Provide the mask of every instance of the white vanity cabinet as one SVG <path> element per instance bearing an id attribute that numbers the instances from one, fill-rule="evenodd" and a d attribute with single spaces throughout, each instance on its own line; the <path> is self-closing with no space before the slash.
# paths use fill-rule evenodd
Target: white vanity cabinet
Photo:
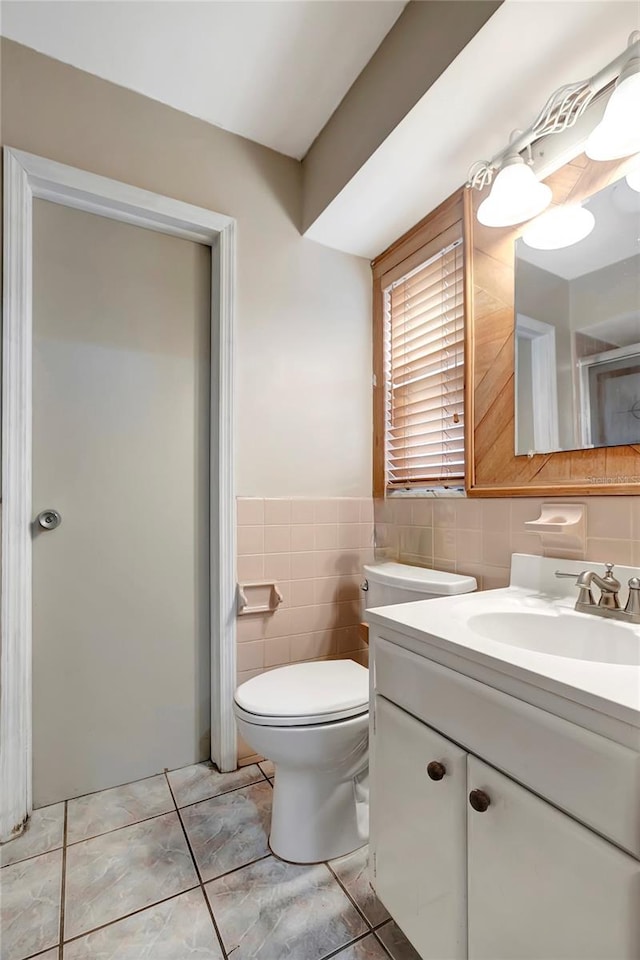
<path id="1" fill-rule="evenodd" d="M 640 956 L 640 862 L 565 813 L 457 745 L 381 695 L 374 696 L 371 754 L 371 826 L 372 878 L 375 891 L 424 960 L 638 960 Z"/>
<path id="2" fill-rule="evenodd" d="M 573 578 L 556 578 L 557 560 L 514 554 L 509 588 L 367 609 L 370 632 L 370 752 L 370 878 L 379 897 L 424 960 L 640 960 L 640 627 L 576 612 Z M 584 562 L 566 560 L 562 565 L 578 577 Z M 637 575 L 631 568 L 621 568 L 622 579 Z"/>
<path id="3" fill-rule="evenodd" d="M 467 826 L 468 854 L 468 957 L 472 960 L 636 960 L 640 957 L 640 863 L 618 848 L 475 757 L 469 755 L 467 773 L 469 794 L 478 789 L 490 799 L 490 806 L 481 814 L 468 805 Z"/>
<path id="4" fill-rule="evenodd" d="M 372 859 L 378 896 L 423 957 L 464 959 L 466 955 L 466 798 L 467 756 L 464 751 L 385 699 L 377 696 L 375 706 L 376 724 L 371 771 L 374 802 L 371 809 Z"/>

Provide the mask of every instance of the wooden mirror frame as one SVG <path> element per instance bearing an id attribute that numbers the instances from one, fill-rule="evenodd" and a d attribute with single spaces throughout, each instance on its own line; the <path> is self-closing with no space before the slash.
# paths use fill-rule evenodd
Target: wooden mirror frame
<path id="1" fill-rule="evenodd" d="M 476 497 L 571 495 L 619 495 L 640 494 L 640 444 L 515 456 L 515 372 L 514 368 L 515 314 L 515 243 L 527 224 L 504 228 L 487 228 L 477 221 L 477 208 L 489 191 L 466 188 L 464 192 L 464 216 L 466 261 L 466 353 L 467 493 Z M 637 157 L 604 163 L 591 161 L 582 153 L 544 181 L 552 188 L 554 205 L 583 200 L 624 176 L 637 161 Z"/>

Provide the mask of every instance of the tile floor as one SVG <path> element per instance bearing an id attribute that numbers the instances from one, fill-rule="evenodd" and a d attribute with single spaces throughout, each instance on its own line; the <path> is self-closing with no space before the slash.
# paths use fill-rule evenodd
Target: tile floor
<path id="1" fill-rule="evenodd" d="M 209 764 L 199 764 L 34 811 L 28 830 L 20 837 L 0 847 L 0 960 L 224 960 L 420 960 L 368 886 L 365 849 L 327 864 L 294 867 L 270 855 L 268 842 L 273 766 L 267 761 L 222 776 Z"/>

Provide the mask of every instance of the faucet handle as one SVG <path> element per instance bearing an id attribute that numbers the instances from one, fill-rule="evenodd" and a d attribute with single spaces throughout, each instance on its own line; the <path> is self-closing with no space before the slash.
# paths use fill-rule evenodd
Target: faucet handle
<path id="1" fill-rule="evenodd" d="M 640 619 L 640 579 L 636 577 L 632 577 L 628 582 L 629 591 L 627 603 L 625 607 L 625 613 L 629 614 Z"/>
<path id="2" fill-rule="evenodd" d="M 589 581 L 582 582 L 582 579 L 588 571 L 584 571 L 579 574 L 556 570 L 555 575 L 556 578 L 565 578 L 574 580 L 576 584 L 580 588 L 577 603 L 580 604 L 594 606 L 594 598 L 589 585 Z"/>
<path id="3" fill-rule="evenodd" d="M 605 563 L 605 568 L 606 572 L 603 579 L 609 586 L 612 592 L 616 593 L 620 590 L 621 584 L 619 580 L 613 575 L 614 563 Z"/>
<path id="4" fill-rule="evenodd" d="M 603 578 L 596 578 L 596 582 L 601 590 L 601 594 L 598 605 L 607 609 L 620 609 L 619 596 L 619 592 L 621 585 L 620 581 L 613 575 L 614 563 L 605 563 L 606 572 Z"/>

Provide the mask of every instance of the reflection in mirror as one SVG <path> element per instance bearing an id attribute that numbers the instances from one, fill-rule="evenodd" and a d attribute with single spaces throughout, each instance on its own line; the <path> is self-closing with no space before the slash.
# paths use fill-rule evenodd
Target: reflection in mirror
<path id="1" fill-rule="evenodd" d="M 533 249 L 520 238 L 515 243 L 516 387 L 516 454 L 538 453 L 615 445 L 640 443 L 640 193 L 624 178 L 594 195 L 584 204 L 595 216 L 595 227 L 587 237 L 569 246 L 552 250 Z"/>

